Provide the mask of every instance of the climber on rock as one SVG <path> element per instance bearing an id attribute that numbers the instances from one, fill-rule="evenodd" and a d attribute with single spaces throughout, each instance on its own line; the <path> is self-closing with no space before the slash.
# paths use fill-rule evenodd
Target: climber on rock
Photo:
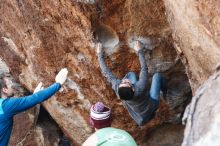
<path id="1" fill-rule="evenodd" d="M 130 134 L 123 130 L 111 127 L 111 121 L 112 123 L 111 114 L 111 109 L 103 104 L 102 102 L 98 102 L 90 107 L 90 121 L 91 125 L 95 128 L 96 132 L 91 135 L 83 144 L 82 146 L 137 146 L 136 142 L 134 140 Z"/>
<path id="2" fill-rule="evenodd" d="M 148 79 L 147 77 L 148 73 L 148 69 L 145 61 L 144 52 L 144 48 L 142 43 L 138 41 L 136 41 L 134 47 L 135 51 L 137 51 L 139 57 L 141 68 L 140 75 L 139 73 L 139 78 L 138 80 L 134 72 L 130 72 L 126 74 L 124 78 L 121 80 L 116 78 L 111 71 L 107 66 L 105 63 L 104 57 L 104 53 L 101 42 L 97 44 L 97 52 L 99 64 L 103 75 L 104 76 L 106 77 L 108 82 L 111 83 L 112 87 L 116 94 L 122 101 L 123 104 L 128 111 L 130 115 L 140 127 L 142 125 L 144 124 L 154 117 L 155 113 L 159 106 L 160 96 L 160 90 L 163 91 L 163 97 L 165 98 L 167 90 L 165 79 L 160 73 L 155 73 L 153 76 L 150 91 L 147 90 L 147 83 Z"/>
<path id="3" fill-rule="evenodd" d="M 12 130 L 13 124 L 13 116 L 30 108 L 46 100 L 52 96 L 60 89 L 62 84 L 66 81 L 68 72 L 66 68 L 63 68 L 57 75 L 55 79 L 56 83 L 52 84 L 52 85 L 45 89 L 43 89 L 42 83 L 39 83 L 35 90 L 34 89 L 34 94 L 28 96 L 17 98 L 13 98 L 11 97 L 15 94 L 14 93 L 12 85 L 13 84 L 9 77 L 3 73 L 0 77 L 0 91 L 1 95 L 0 100 L 0 146 L 7 146 L 7 145 L 9 141 Z"/>

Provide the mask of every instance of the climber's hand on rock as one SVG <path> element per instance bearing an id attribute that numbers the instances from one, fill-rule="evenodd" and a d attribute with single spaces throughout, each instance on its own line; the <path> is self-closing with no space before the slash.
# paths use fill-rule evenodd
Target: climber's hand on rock
<path id="1" fill-rule="evenodd" d="M 134 48 L 134 50 L 138 52 L 140 50 L 143 48 L 143 44 L 139 41 L 135 41 Z"/>
<path id="2" fill-rule="evenodd" d="M 42 87 L 42 82 L 40 82 L 35 89 L 34 92 L 35 93 L 44 89 L 43 85 Z"/>
<path id="3" fill-rule="evenodd" d="M 103 51 L 102 46 L 103 45 L 99 42 L 100 43 L 97 43 L 96 48 L 97 50 L 96 49 L 97 54 L 101 53 Z"/>
<path id="4" fill-rule="evenodd" d="M 60 83 L 61 85 L 66 81 L 68 72 L 67 68 L 62 68 L 64 69 L 61 69 L 59 73 L 56 75 L 55 79 L 56 83 Z"/>

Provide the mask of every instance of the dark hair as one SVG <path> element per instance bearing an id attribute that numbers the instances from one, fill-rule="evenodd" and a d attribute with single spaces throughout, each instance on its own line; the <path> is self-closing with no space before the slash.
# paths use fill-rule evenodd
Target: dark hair
<path id="1" fill-rule="evenodd" d="M 9 75 L 4 73 L 0 74 L 0 99 L 2 94 L 2 89 L 6 87 L 7 87 L 6 83 L 4 79 L 7 77 L 9 77 Z"/>
<path id="2" fill-rule="evenodd" d="M 134 95 L 134 90 L 133 92 L 132 87 L 119 87 L 118 90 L 118 92 L 120 99 L 124 100 L 128 100 L 132 99 Z"/>

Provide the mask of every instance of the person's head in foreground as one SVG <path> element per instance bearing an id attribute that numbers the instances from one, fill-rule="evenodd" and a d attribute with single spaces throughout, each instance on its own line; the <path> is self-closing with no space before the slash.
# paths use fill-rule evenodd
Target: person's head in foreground
<path id="1" fill-rule="evenodd" d="M 134 140 L 130 134 L 123 130 L 111 127 L 111 121 L 112 123 L 111 116 L 111 109 L 103 104 L 102 102 L 97 102 L 97 103 L 91 106 L 90 113 L 90 122 L 92 126 L 96 129 L 96 132 L 94 133 L 84 142 L 82 146 L 137 146 L 136 142 Z"/>
<path id="2" fill-rule="evenodd" d="M 0 74 L 0 98 L 5 98 L 14 96 L 14 89 L 12 88 L 13 84 L 12 80 L 10 78 L 9 74 L 5 74 L 4 73 Z"/>

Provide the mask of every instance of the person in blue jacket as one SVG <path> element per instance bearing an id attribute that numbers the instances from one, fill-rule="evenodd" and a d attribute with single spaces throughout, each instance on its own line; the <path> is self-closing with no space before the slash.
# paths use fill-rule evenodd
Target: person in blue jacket
<path id="1" fill-rule="evenodd" d="M 13 116 L 30 108 L 46 100 L 55 94 L 60 89 L 62 84 L 66 81 L 68 72 L 67 68 L 63 68 L 57 75 L 55 79 L 56 83 L 52 84 L 52 85 L 45 89 L 43 89 L 42 84 L 40 82 L 34 91 L 34 94 L 28 96 L 17 98 L 11 98 L 14 94 L 14 92 L 12 86 L 12 81 L 6 76 L 2 75 L 0 78 L 0 146 L 7 146 L 7 145 L 9 141 L 12 130 L 13 124 Z"/>

